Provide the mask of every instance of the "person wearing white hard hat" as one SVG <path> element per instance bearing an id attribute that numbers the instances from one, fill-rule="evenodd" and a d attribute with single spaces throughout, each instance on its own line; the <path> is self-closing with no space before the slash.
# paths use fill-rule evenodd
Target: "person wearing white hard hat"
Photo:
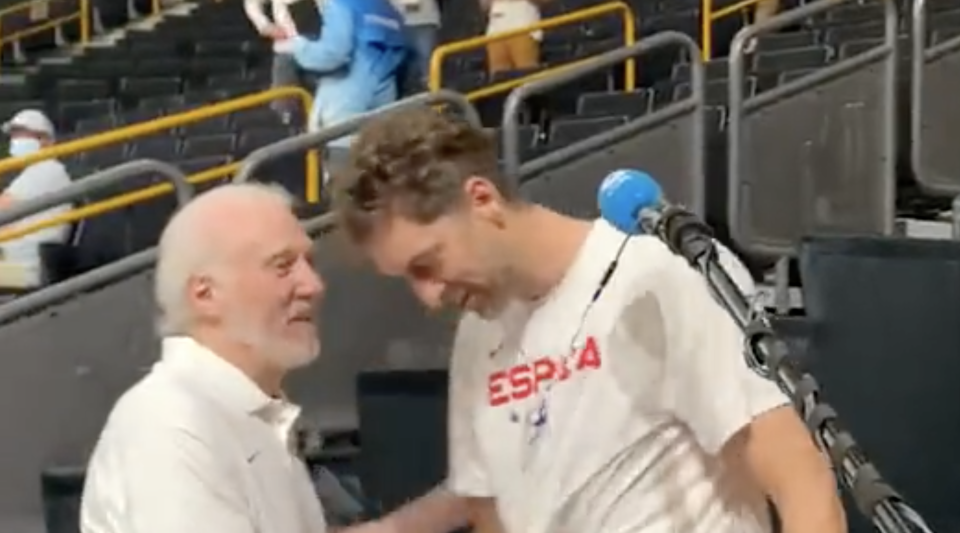
<path id="1" fill-rule="evenodd" d="M 70 228 L 69 223 L 43 229 L 6 242 L 0 242 L 0 287 L 13 288 L 28 288 L 38 286 L 42 283 L 40 248 L 44 243 L 63 243 L 68 239 Z M 16 203 L 35 199 L 68 186 L 72 181 L 63 163 L 55 159 L 47 159 L 26 166 L 0 194 L 0 209 L 8 208 Z M 2 126 L 2 130 L 9 138 L 9 157 L 23 157 L 40 151 L 55 143 L 55 129 L 49 118 L 41 110 L 27 109 L 17 113 Z M 15 223 L 0 228 L 0 232 L 18 227 L 26 227 L 67 212 L 73 207 L 69 204 L 63 204 L 21 219 Z"/>

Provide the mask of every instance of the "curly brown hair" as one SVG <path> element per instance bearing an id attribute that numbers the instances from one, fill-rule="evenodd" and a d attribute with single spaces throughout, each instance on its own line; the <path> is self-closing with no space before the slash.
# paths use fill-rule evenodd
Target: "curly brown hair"
<path id="1" fill-rule="evenodd" d="M 470 177 L 481 177 L 491 181 L 507 202 L 518 199 L 514 184 L 503 177 L 499 169 L 496 142 L 493 135 L 458 118 L 446 116 L 427 106 L 399 110 L 371 119 L 361 129 L 351 148 L 350 163 L 345 172 L 332 181 L 333 205 L 345 230 L 353 240 L 362 240 L 367 237 L 378 220 L 387 215 L 401 215 L 419 223 L 431 223 L 460 206 L 463 199 L 463 185 Z"/>

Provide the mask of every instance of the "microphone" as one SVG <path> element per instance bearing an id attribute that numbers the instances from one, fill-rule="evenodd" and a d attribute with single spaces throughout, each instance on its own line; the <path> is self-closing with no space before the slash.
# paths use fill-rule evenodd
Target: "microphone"
<path id="1" fill-rule="evenodd" d="M 716 252 L 712 229 L 697 217 L 680 206 L 665 202 L 660 185 L 647 173 L 637 170 L 628 169 L 613 172 L 604 179 L 598 190 L 597 200 L 602 217 L 617 229 L 629 235 L 644 233 L 655 235 L 665 242 L 669 248 L 695 266 L 709 260 Z"/>
<path id="2" fill-rule="evenodd" d="M 819 387 L 813 376 L 798 369 L 788 360 L 786 344 L 775 333 L 769 318 L 763 310 L 754 308 L 719 261 L 712 232 L 708 225 L 682 207 L 664 202 L 659 184 L 647 173 L 637 170 L 618 170 L 608 175 L 598 188 L 597 199 L 602 218 L 628 236 L 646 233 L 656 236 L 704 276 L 710 289 L 745 335 L 744 354 L 748 366 L 764 378 L 774 381 L 791 400 L 812 433 L 816 443 L 831 460 L 841 483 L 852 497 L 860 511 L 872 521 L 876 529 L 882 533 L 931 532 L 922 517 L 904 501 L 881 477 L 849 433 L 840 425 L 835 410 L 820 400 Z"/>

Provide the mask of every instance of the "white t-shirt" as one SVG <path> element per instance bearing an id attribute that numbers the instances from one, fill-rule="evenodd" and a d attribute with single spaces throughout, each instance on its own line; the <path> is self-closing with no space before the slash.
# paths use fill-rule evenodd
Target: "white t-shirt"
<path id="1" fill-rule="evenodd" d="M 70 224 L 63 224 L 38 231 L 11 241 L 0 244 L 3 262 L 23 267 L 25 285 L 32 286 L 39 285 L 41 281 L 41 264 L 39 252 L 40 245 L 46 243 L 64 243 L 69 236 Z M 10 184 L 3 192 L 18 202 L 32 200 L 47 194 L 63 189 L 71 184 L 71 179 L 63 164 L 56 160 L 45 160 L 26 167 Z M 57 206 L 26 217 L 6 227 L 10 228 L 26 227 L 68 212 L 72 207 L 69 203 Z"/>
<path id="2" fill-rule="evenodd" d="M 523 28 L 538 23 L 541 19 L 540 9 L 535 4 L 527 0 L 492 0 L 488 16 L 487 35 L 491 35 Z M 538 41 L 542 39 L 542 31 L 531 32 L 531 36 Z"/>
<path id="3" fill-rule="evenodd" d="M 81 532 L 86 533 L 160 533 L 183 532 L 224 533 L 325 533 L 326 527 L 321 507 L 303 462 L 296 455 L 291 434 L 300 409 L 284 401 L 268 397 L 242 372 L 190 338 L 174 337 L 163 340 L 163 356 L 149 374 L 120 398 L 110 415 L 90 460 L 81 508 Z"/>
<path id="4" fill-rule="evenodd" d="M 630 237 L 608 286 L 590 308 L 595 290 L 626 236 L 605 222 L 597 221 L 560 286 L 536 305 L 514 305 L 492 322 L 470 314 L 462 320 L 455 345 L 451 373 L 449 489 L 464 496 L 494 497 L 507 533 L 615 532 L 620 533 L 754 533 L 769 531 L 770 523 L 765 497 L 749 476 L 726 467 L 718 454 L 726 441 L 758 415 L 788 402 L 779 389 L 747 368 L 742 353 L 742 334 L 711 294 L 702 277 L 653 236 Z M 727 249 L 721 257 L 748 290 L 752 287 L 748 272 Z"/>

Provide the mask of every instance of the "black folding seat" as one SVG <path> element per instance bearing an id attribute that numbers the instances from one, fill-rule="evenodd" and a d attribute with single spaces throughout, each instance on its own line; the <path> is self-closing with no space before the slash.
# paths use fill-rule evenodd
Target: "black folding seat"
<path id="1" fill-rule="evenodd" d="M 134 140 L 131 144 L 130 158 L 147 158 L 168 161 L 176 158 L 179 150 L 179 140 L 169 135 L 161 134 Z"/>
<path id="2" fill-rule="evenodd" d="M 46 108 L 45 102 L 41 100 L 1 101 L 0 99 L 0 122 L 6 121 L 19 111 L 26 109 L 38 109 L 42 110 Z"/>
<path id="3" fill-rule="evenodd" d="M 808 75 L 817 69 L 802 69 L 800 70 L 795 70 L 783 72 L 779 75 L 779 84 L 785 84 L 801 78 Z"/>
<path id="4" fill-rule="evenodd" d="M 113 129 L 117 126 L 117 121 L 114 115 L 110 114 L 97 117 L 95 116 L 77 120 L 74 126 L 75 132 L 85 135 L 90 135 L 107 131 Z"/>
<path id="5" fill-rule="evenodd" d="M 160 235 L 167 222 L 178 207 L 174 194 L 168 193 L 157 197 L 134 204 L 125 209 L 129 221 L 127 230 L 128 236 L 127 242 L 129 253 L 134 253 L 153 247 L 158 243 Z M 153 184 L 165 183 L 167 181 L 157 177 L 153 180 Z"/>
<path id="6" fill-rule="evenodd" d="M 839 52 L 839 59 L 845 59 L 859 55 L 883 44 L 882 39 L 864 39 L 866 40 L 849 41 L 840 45 Z"/>
<path id="7" fill-rule="evenodd" d="M 764 34 L 758 37 L 756 49 L 759 52 L 777 51 L 814 46 L 819 43 L 820 33 L 816 30 L 806 30 L 802 31 L 797 31 L 781 33 Z"/>
<path id="8" fill-rule="evenodd" d="M 214 90 L 226 87 L 235 87 L 244 84 L 247 79 L 243 71 L 235 71 L 237 72 L 221 73 L 211 73 L 203 82 L 202 88 L 210 90 Z"/>
<path id="9" fill-rule="evenodd" d="M 825 31 L 825 41 L 830 44 L 835 45 L 839 45 L 845 42 L 868 39 L 883 39 L 885 32 L 885 26 L 882 21 L 875 23 L 865 23 L 853 25 L 847 25 L 832 27 Z"/>
<path id="10" fill-rule="evenodd" d="M 185 100 L 184 96 L 179 94 L 171 94 L 173 95 L 168 95 L 144 98 L 139 100 L 137 107 L 141 108 L 159 110 L 168 110 L 184 106 Z"/>
<path id="11" fill-rule="evenodd" d="M 29 100 L 38 96 L 35 92 L 33 87 L 28 83 L 11 83 L 9 84 L 0 84 L 0 102 L 23 101 Z"/>
<path id="12" fill-rule="evenodd" d="M 799 49 L 760 53 L 755 56 L 754 69 L 758 72 L 776 72 L 792 70 L 819 68 L 825 65 L 830 58 L 829 49 L 821 46 L 817 46 Z"/>
<path id="13" fill-rule="evenodd" d="M 874 22 L 884 20 L 885 8 L 884 3 L 868 3 L 854 3 L 838 6 L 825 12 L 824 14 L 827 24 L 857 24 L 865 22 Z"/>
<path id="14" fill-rule="evenodd" d="M 233 160 L 231 156 L 227 154 L 210 155 L 192 158 L 181 158 L 176 162 L 177 166 L 181 169 L 188 175 L 193 175 L 215 168 L 224 166 L 228 164 Z"/>
<path id="15" fill-rule="evenodd" d="M 246 61 L 240 58 L 195 57 L 189 64 L 189 71 L 194 75 L 209 75 L 219 73 L 227 73 L 242 72 L 246 67 Z"/>
<path id="16" fill-rule="evenodd" d="M 165 58 L 176 57 L 178 54 L 178 41 L 167 39 L 162 40 L 147 38 L 137 32 L 133 31 L 129 37 L 123 41 L 120 51 L 131 57 L 155 58 Z"/>
<path id="17" fill-rule="evenodd" d="M 194 50 L 195 56 L 200 57 L 225 58 L 233 56 L 238 57 L 243 57 L 253 48 L 250 41 L 234 42 L 208 41 L 201 41 L 196 43 Z"/>
<path id="18" fill-rule="evenodd" d="M 935 28 L 955 28 L 960 26 L 960 9 L 953 9 L 955 10 L 938 12 L 935 16 L 928 16 L 928 24 Z M 954 3 L 955 8 L 958 6 Z"/>
<path id="19" fill-rule="evenodd" d="M 51 81 L 68 78 L 79 79 L 114 80 L 131 72 L 135 67 L 136 63 L 129 59 L 112 57 L 106 58 L 90 58 L 80 57 L 74 63 L 61 65 L 52 65 L 41 70 L 41 77 L 49 76 L 55 78 Z"/>
<path id="20" fill-rule="evenodd" d="M 931 45 L 943 43 L 954 38 L 960 34 L 960 26 L 957 27 L 939 28 L 933 31 L 932 32 L 930 40 Z"/>
<path id="21" fill-rule="evenodd" d="M 59 103 L 59 124 L 62 128 L 71 129 L 76 122 L 81 119 L 87 118 L 108 116 L 114 113 L 116 106 L 115 100 L 110 99 L 105 100 L 75 101 L 63 102 Z"/>
<path id="22" fill-rule="evenodd" d="M 705 74 L 708 79 L 715 78 L 728 78 L 729 65 L 725 57 L 711 61 L 705 64 Z M 689 82 L 691 79 L 691 67 L 689 62 L 681 62 L 673 65 L 670 77 L 674 82 Z"/>
<path id="23" fill-rule="evenodd" d="M 55 93 L 56 98 L 60 101 L 80 101 L 101 100 L 111 97 L 111 88 L 109 84 L 106 80 L 83 79 L 62 79 L 57 82 Z"/>
<path id="24" fill-rule="evenodd" d="M 102 169 L 117 165 L 125 162 L 127 155 L 127 150 L 125 145 L 121 144 L 116 144 L 93 149 L 86 152 L 82 163 L 92 169 Z"/>
<path id="25" fill-rule="evenodd" d="M 179 128 L 179 134 L 184 137 L 189 138 L 197 136 L 203 136 L 228 133 L 232 131 L 231 118 L 229 115 L 217 115 L 204 120 L 188 124 Z"/>
<path id="26" fill-rule="evenodd" d="M 581 95 L 578 102 L 577 115 L 582 117 L 599 116 L 622 116 L 633 118 L 645 114 L 650 110 L 652 102 L 652 96 L 649 90 L 642 90 L 627 93 L 623 92 L 617 93 L 604 92 L 600 93 L 588 93 Z"/>
<path id="27" fill-rule="evenodd" d="M 261 127 L 254 129 L 243 129 L 240 133 L 238 143 L 235 152 L 237 159 L 247 155 L 252 151 L 265 145 L 273 143 L 288 136 L 286 129 L 280 127 L 266 128 Z"/>
<path id="28" fill-rule="evenodd" d="M 188 159 L 192 159 L 211 156 L 232 156 L 236 140 L 234 134 L 221 134 L 217 135 L 213 135 L 189 137 L 184 139 L 181 150 L 181 158 Z"/>
<path id="29" fill-rule="evenodd" d="M 169 57 L 156 57 L 149 60 L 136 62 L 131 71 L 125 72 L 123 75 L 134 77 L 154 78 L 155 77 L 176 77 L 182 75 L 186 69 L 183 60 Z"/>
<path id="30" fill-rule="evenodd" d="M 236 88 L 218 89 L 209 89 L 195 90 L 184 93 L 186 103 L 190 106 L 201 106 L 216 103 L 221 101 L 233 99 L 249 93 L 241 88 Z"/>
<path id="31" fill-rule="evenodd" d="M 726 106 L 729 99 L 729 81 L 724 79 L 715 79 L 707 82 L 705 86 L 705 98 L 707 106 Z M 683 83 L 674 88 L 673 101 L 679 101 L 692 95 L 692 86 L 688 83 Z M 757 91 L 757 79 L 751 76 L 744 79 L 743 85 L 744 89 L 743 93 L 745 97 L 753 96 Z"/>
<path id="32" fill-rule="evenodd" d="M 443 87 L 448 88 L 466 94 L 483 87 L 486 81 L 486 74 L 482 68 L 472 71 L 465 71 L 457 75 L 444 77 Z"/>
<path id="33" fill-rule="evenodd" d="M 574 58 L 576 51 L 575 42 L 565 42 L 563 43 L 553 43 L 549 44 L 545 43 L 541 46 L 540 52 L 541 62 L 546 65 L 557 65 L 570 62 Z"/>
<path id="34" fill-rule="evenodd" d="M 276 127 L 281 123 L 277 114 L 268 108 L 254 108 L 235 113 L 233 116 L 233 126 L 236 131 L 244 133 L 247 129 Z"/>
<path id="35" fill-rule="evenodd" d="M 145 98 L 169 95 L 175 94 L 179 94 L 181 89 L 181 79 L 173 77 L 164 77 L 162 78 L 125 78 L 121 80 L 121 89 L 124 97 L 137 100 Z"/>
<path id="36" fill-rule="evenodd" d="M 583 118 L 575 118 L 557 119 L 551 124 L 549 137 L 549 145 L 554 148 L 560 148 L 600 133 L 611 130 L 625 123 L 627 117 L 611 116 L 609 117 Z"/>
<path id="37" fill-rule="evenodd" d="M 127 125 L 153 120 L 157 118 L 165 115 L 165 110 L 153 108 L 137 108 L 139 109 L 126 110 L 118 116 L 120 123 Z"/>

